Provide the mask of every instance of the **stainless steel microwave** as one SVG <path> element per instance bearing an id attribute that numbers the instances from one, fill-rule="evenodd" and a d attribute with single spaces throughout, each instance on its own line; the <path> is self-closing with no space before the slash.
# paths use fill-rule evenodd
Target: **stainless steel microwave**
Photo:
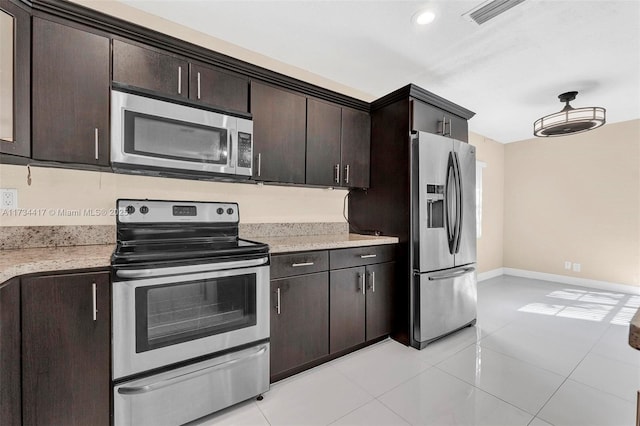
<path id="1" fill-rule="evenodd" d="M 111 90 L 111 161 L 113 169 L 146 174 L 168 174 L 191 175 L 204 178 L 222 175 L 249 178 L 252 173 L 253 124 L 251 119 L 233 116 L 186 104 L 176 103 L 125 91 Z"/>

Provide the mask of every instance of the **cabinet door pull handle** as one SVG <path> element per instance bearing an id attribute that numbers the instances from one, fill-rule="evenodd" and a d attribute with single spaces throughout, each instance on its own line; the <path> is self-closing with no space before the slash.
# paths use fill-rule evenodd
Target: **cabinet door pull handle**
<path id="1" fill-rule="evenodd" d="M 363 274 L 360 274 L 361 280 L 361 284 L 362 294 L 364 295 L 366 290 L 365 288 L 366 284 L 365 282 L 366 278 L 366 274 L 365 273 L 361 273 Z"/>
<path id="2" fill-rule="evenodd" d="M 200 100 L 201 98 L 201 73 L 199 72 L 197 72 L 197 99 Z"/>
<path id="3" fill-rule="evenodd" d="M 305 262 L 301 263 L 294 263 L 290 266 L 295 267 L 301 267 L 310 266 L 314 265 L 314 262 Z"/>
<path id="4" fill-rule="evenodd" d="M 375 292 L 375 273 L 373 270 L 370 275 L 371 279 L 371 289 L 374 294 Z"/>
<path id="5" fill-rule="evenodd" d="M 334 180 L 336 184 L 339 184 L 340 182 L 340 164 L 336 164 L 334 168 L 335 172 Z"/>
<path id="6" fill-rule="evenodd" d="M 279 288 L 277 288 L 276 293 L 277 300 L 276 309 L 278 315 L 280 315 L 281 311 L 281 289 Z"/>
<path id="7" fill-rule="evenodd" d="M 261 153 L 258 153 L 257 160 L 258 160 L 257 169 L 257 176 L 260 177 L 261 175 Z"/>
<path id="8" fill-rule="evenodd" d="M 345 167 L 345 184 L 349 184 L 350 170 L 350 166 L 348 163 Z"/>
<path id="9" fill-rule="evenodd" d="M 446 116 L 443 116 L 443 120 L 440 122 L 437 123 L 441 124 L 441 131 L 437 132 L 443 135 L 441 136 L 446 136 Z"/>
<path id="10" fill-rule="evenodd" d="M 178 94 L 181 94 L 181 86 L 182 72 L 182 68 L 180 65 L 178 68 Z"/>
<path id="11" fill-rule="evenodd" d="M 450 117 L 449 122 L 449 130 L 448 135 L 452 137 L 452 120 Z"/>
<path id="12" fill-rule="evenodd" d="M 98 128 L 94 128 L 94 135 L 95 155 L 95 159 L 98 160 L 99 158 L 99 132 Z"/>
<path id="13" fill-rule="evenodd" d="M 378 256 L 375 254 L 369 254 L 365 255 L 360 255 L 360 256 L 361 259 L 374 258 Z"/>
<path id="14" fill-rule="evenodd" d="M 92 283 L 92 303 L 93 317 L 93 321 L 96 321 L 97 319 L 97 287 L 96 283 Z"/>

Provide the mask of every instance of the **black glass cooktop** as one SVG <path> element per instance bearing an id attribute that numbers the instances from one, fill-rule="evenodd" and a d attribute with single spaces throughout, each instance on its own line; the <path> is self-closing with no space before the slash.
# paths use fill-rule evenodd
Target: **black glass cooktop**
<path id="1" fill-rule="evenodd" d="M 204 241 L 200 240 L 194 241 L 176 240 L 166 241 L 118 243 L 111 262 L 116 264 L 168 260 L 181 260 L 211 258 L 209 259 L 249 256 L 259 254 L 268 254 L 269 248 L 267 244 L 240 239 L 235 240 L 215 241 Z"/>

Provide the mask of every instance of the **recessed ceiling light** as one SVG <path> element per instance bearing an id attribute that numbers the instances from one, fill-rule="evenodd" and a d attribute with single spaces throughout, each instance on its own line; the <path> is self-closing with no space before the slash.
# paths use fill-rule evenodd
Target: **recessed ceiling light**
<path id="1" fill-rule="evenodd" d="M 427 25 L 434 21 L 435 17 L 435 13 L 433 11 L 429 10 L 424 10 L 417 12 L 414 16 L 414 22 L 418 25 Z"/>

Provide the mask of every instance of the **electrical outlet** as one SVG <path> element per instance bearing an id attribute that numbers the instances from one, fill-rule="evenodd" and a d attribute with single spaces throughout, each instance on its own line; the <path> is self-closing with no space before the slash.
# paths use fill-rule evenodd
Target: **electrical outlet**
<path id="1" fill-rule="evenodd" d="M 18 194 L 17 189 L 8 189 L 2 188 L 0 191 L 0 209 L 5 209 L 10 210 L 18 208 Z"/>
<path id="2" fill-rule="evenodd" d="M 580 272 L 581 270 L 581 264 L 579 263 L 573 263 L 573 271 L 576 272 Z"/>
<path id="3" fill-rule="evenodd" d="M 570 270 L 572 266 L 572 262 L 570 261 L 565 261 L 564 264 L 564 269 L 566 270 Z"/>

